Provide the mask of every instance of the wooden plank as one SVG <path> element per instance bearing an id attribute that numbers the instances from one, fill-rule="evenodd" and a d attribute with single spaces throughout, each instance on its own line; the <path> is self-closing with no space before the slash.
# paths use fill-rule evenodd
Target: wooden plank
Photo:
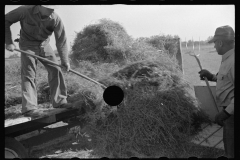
<path id="1" fill-rule="evenodd" d="M 65 126 L 57 127 L 59 128 L 54 128 L 50 130 L 36 136 L 34 136 L 30 138 L 20 141 L 26 148 L 32 148 L 30 147 L 41 145 L 50 141 L 66 135 L 68 134 L 70 128 L 75 127 L 73 126 L 81 125 L 80 122 L 75 122 L 70 124 L 69 124 Z"/>
<path id="2" fill-rule="evenodd" d="M 31 121 L 31 117 L 18 117 L 20 118 L 13 119 L 9 119 L 5 120 L 5 127 L 7 127 L 15 125 L 22 123 L 24 123 L 30 121 Z"/>
<path id="3" fill-rule="evenodd" d="M 22 115 L 22 116 L 12 119 L 6 119 L 5 122 L 5 127 L 7 127 L 15 125 L 22 123 L 23 123 L 33 120 L 35 120 L 30 117 L 26 117 Z M 48 115 L 44 116 L 45 117 L 47 118 L 45 120 L 48 121 L 50 116 L 56 114 L 63 112 L 69 109 L 59 108 L 55 108 L 51 109 L 44 110 L 44 112 Z M 37 119 L 40 119 L 40 121 L 45 121 L 42 119 L 44 117 L 38 117 Z"/>
<path id="4" fill-rule="evenodd" d="M 55 109 L 49 111 L 50 115 L 48 117 L 44 117 L 39 119 L 32 120 L 22 123 L 6 127 L 5 128 L 5 136 L 15 137 L 23 134 L 28 133 L 35 130 L 42 128 L 49 125 L 63 120 L 72 117 L 76 116 L 80 113 L 78 113 L 78 109 Z"/>
<path id="5" fill-rule="evenodd" d="M 223 149 L 223 143 L 219 141 L 221 141 L 223 137 L 223 130 L 219 125 L 215 124 L 212 125 L 210 125 L 207 127 L 196 136 L 197 138 L 191 141 L 193 142 L 193 143 L 202 145 L 203 146 L 214 147 L 218 148 Z M 203 141 L 203 140 L 208 137 L 210 137 L 205 141 Z M 209 135 L 213 134 L 212 135 L 212 136 Z"/>

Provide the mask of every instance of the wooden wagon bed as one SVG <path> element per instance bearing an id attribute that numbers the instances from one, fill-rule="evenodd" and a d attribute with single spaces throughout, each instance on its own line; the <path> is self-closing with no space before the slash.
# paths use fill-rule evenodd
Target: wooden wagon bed
<path id="1" fill-rule="evenodd" d="M 33 119 L 30 117 L 19 116 L 19 117 L 13 119 L 9 119 L 11 118 L 5 120 L 5 136 L 14 137 L 27 133 L 52 124 L 75 116 L 79 115 L 78 109 L 48 109 L 45 111 L 47 114 L 47 115 L 43 117 L 40 117 L 36 119 Z"/>

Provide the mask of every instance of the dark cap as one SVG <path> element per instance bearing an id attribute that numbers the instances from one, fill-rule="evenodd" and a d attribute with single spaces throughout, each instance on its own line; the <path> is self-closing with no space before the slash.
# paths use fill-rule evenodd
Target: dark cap
<path id="1" fill-rule="evenodd" d="M 222 26 L 217 28 L 215 32 L 215 34 L 213 38 L 214 39 L 212 39 L 207 43 L 211 43 L 214 42 L 219 39 L 224 40 L 234 40 L 235 38 L 235 34 L 233 28 L 227 25 L 226 26 Z"/>

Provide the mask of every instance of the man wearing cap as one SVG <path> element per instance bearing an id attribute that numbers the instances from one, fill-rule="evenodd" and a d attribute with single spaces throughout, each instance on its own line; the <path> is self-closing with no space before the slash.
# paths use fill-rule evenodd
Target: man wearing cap
<path id="1" fill-rule="evenodd" d="M 5 15 L 5 37 L 6 49 L 13 52 L 16 47 L 13 42 L 11 35 L 10 27 L 13 23 L 20 22 L 21 29 L 20 32 L 19 47 L 20 49 L 45 58 L 58 63 L 55 55 L 49 43 L 51 34 L 54 32 L 56 42 L 56 46 L 61 60 L 61 65 L 65 67 L 69 72 L 70 66 L 68 59 L 68 55 L 67 40 L 65 31 L 63 23 L 59 16 L 53 11 L 58 7 L 55 5 L 28 5 L 24 6 L 21 6 L 11 11 Z M 36 72 L 37 60 L 33 57 L 26 55 L 23 52 L 21 55 L 21 63 L 22 95 L 22 113 L 27 116 L 38 117 L 44 115 L 44 113 L 39 107 L 38 109 L 36 82 Z M 71 104 L 67 103 L 67 91 L 66 86 L 62 72 L 60 67 L 52 65 L 45 61 L 38 60 L 44 65 L 48 72 L 48 81 L 50 88 L 51 98 L 51 102 L 54 108 L 66 108 L 71 107 Z"/>
<path id="2" fill-rule="evenodd" d="M 219 72 L 215 75 L 204 69 L 199 72 L 202 81 L 205 77 L 211 81 L 217 82 L 216 87 L 216 101 L 218 106 L 221 110 L 215 117 L 215 122 L 221 126 L 223 126 L 223 139 L 225 151 L 225 156 L 229 158 L 234 158 L 234 94 L 235 78 L 235 74 L 234 72 L 235 68 L 234 64 L 235 56 L 235 34 L 233 30 L 230 26 L 223 26 L 216 29 L 213 39 L 208 42 L 210 43 L 214 42 L 215 46 L 214 47 L 218 53 L 218 54 L 222 56 L 222 60 Z"/>

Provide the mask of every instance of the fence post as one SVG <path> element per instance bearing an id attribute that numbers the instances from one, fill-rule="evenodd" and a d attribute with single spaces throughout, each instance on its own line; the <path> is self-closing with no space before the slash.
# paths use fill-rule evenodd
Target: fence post
<path id="1" fill-rule="evenodd" d="M 180 67 L 180 70 L 181 68 L 183 75 L 184 73 L 183 66 L 182 53 L 181 43 L 181 39 L 179 38 L 178 37 L 178 41 L 177 44 L 178 42 L 178 47 L 176 55 L 176 58 Z"/>

